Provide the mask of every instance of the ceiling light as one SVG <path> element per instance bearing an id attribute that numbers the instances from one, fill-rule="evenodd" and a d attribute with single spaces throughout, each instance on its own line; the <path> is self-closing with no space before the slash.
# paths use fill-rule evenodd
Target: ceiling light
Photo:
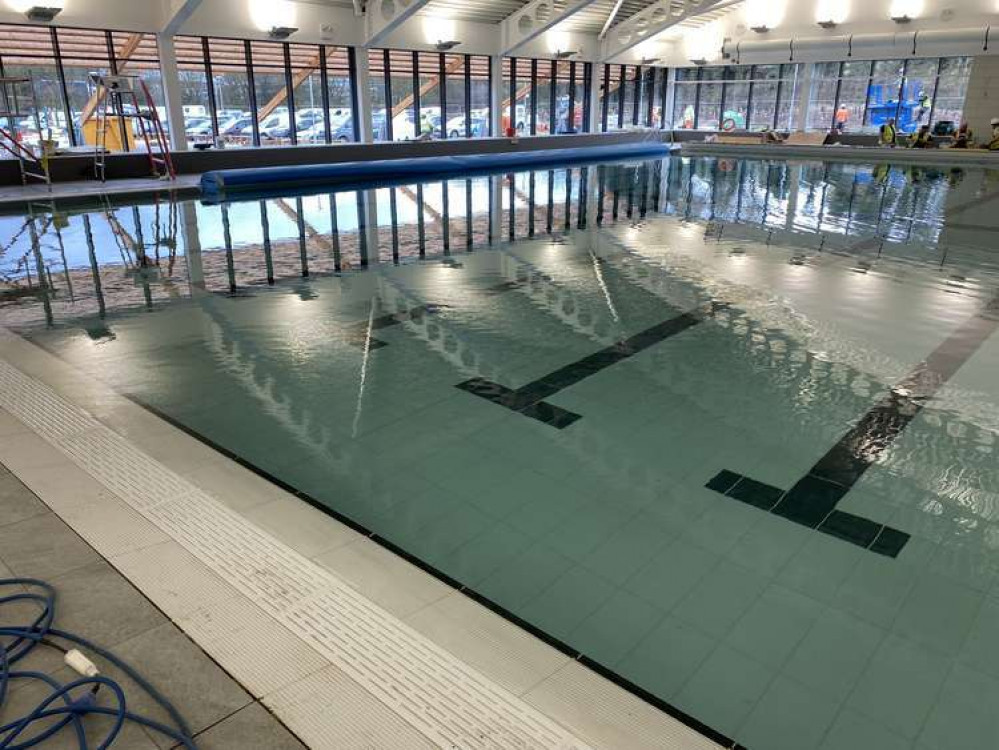
<path id="1" fill-rule="evenodd" d="M 893 0 L 890 7 L 889 16 L 893 21 L 899 24 L 903 24 L 908 23 L 919 16 L 922 10 L 923 0 Z"/>
<path id="2" fill-rule="evenodd" d="M 442 52 L 446 52 L 461 44 L 461 42 L 456 40 L 449 40 L 447 41 L 437 41 L 434 46 L 437 51 Z"/>
<path id="3" fill-rule="evenodd" d="M 690 62 L 697 66 L 702 66 L 706 65 L 708 61 L 702 57 L 697 59 L 691 59 Z"/>
<path id="4" fill-rule="evenodd" d="M 817 24 L 822 27 L 827 29 L 831 29 L 844 22 L 847 18 L 849 7 L 849 0 L 818 0 L 816 4 L 815 13 L 815 19 Z"/>
<path id="5" fill-rule="evenodd" d="M 768 26 L 764 25 L 757 26 L 751 27 L 751 30 L 757 33 L 766 33 L 771 30 Z"/>
<path id="6" fill-rule="evenodd" d="M 270 38 L 278 40 L 286 39 L 298 31 L 298 27 L 275 26 L 270 28 L 268 34 Z"/>
<path id="7" fill-rule="evenodd" d="M 50 23 L 61 11 L 62 7 L 42 6 L 32 6 L 27 10 L 25 14 L 30 21 L 41 23 Z"/>
<path id="8" fill-rule="evenodd" d="M 654 57 L 645 57 L 640 60 L 640 64 L 643 66 L 651 66 L 661 62 L 660 58 Z"/>
<path id="9" fill-rule="evenodd" d="M 565 51 L 555 51 L 555 58 L 559 60 L 563 60 L 568 59 L 580 53 L 579 51 L 571 50 L 567 50 Z"/>

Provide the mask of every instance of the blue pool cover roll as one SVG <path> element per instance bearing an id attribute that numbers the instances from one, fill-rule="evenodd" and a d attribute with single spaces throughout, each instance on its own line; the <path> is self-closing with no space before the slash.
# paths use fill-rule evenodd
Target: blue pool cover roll
<path id="1" fill-rule="evenodd" d="M 355 162 L 221 170 L 207 172 L 201 177 L 202 198 L 215 201 L 225 194 L 284 188 L 292 189 L 312 185 L 337 184 L 345 182 L 410 177 L 416 178 L 447 175 L 462 176 L 467 173 L 502 168 L 516 168 L 588 161 L 664 155 L 670 151 L 670 145 L 659 141 L 627 144 L 465 155 L 409 158 Z"/>

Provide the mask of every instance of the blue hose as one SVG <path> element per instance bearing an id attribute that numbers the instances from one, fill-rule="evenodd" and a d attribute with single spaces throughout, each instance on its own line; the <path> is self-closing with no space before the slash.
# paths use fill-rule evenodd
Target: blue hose
<path id="1" fill-rule="evenodd" d="M 49 693 L 31 712 L 0 726 L 0 750 L 25 750 L 36 747 L 63 730 L 72 727 L 80 750 L 104 750 L 112 746 L 127 720 L 157 731 L 189 750 L 196 750 L 192 732 L 175 707 L 139 673 L 111 652 L 75 634 L 52 627 L 54 621 L 56 592 L 52 586 L 43 581 L 29 578 L 0 579 L 0 588 L 22 586 L 28 589 L 0 597 L 0 708 L 4 705 L 12 680 L 32 680 L 44 683 L 51 689 Z M 81 678 L 64 684 L 41 672 L 15 670 L 14 666 L 40 645 L 66 653 L 68 649 L 58 642 L 69 642 L 92 654 L 98 655 L 122 671 L 167 712 L 173 727 L 128 711 L 124 690 L 116 681 L 102 675 Z M 38 613 L 28 625 L 3 625 L 2 609 L 4 605 L 28 601 L 38 607 Z M 98 744 L 92 744 L 86 736 L 84 721 L 90 715 L 112 716 L 114 720 Z M 113 706 L 97 705 L 102 689 L 113 696 Z M 32 729 L 38 722 L 44 722 L 44 728 Z"/>

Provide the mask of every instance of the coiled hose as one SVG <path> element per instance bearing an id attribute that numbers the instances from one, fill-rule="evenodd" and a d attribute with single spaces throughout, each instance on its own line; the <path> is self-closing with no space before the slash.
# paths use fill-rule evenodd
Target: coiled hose
<path id="1" fill-rule="evenodd" d="M 79 750 L 103 750 L 112 746 L 128 720 L 161 733 L 189 750 L 197 750 L 191 731 L 174 706 L 132 667 L 109 651 L 73 633 L 54 628 L 56 592 L 52 586 L 43 581 L 29 578 L 0 579 L 0 653 L 0 708 L 2 708 L 14 680 L 41 681 L 50 688 L 49 694 L 29 713 L 0 725 L 0 750 L 23 750 L 36 747 L 68 727 L 76 734 Z M 124 689 L 115 681 L 97 673 L 96 666 L 75 647 L 80 647 L 90 654 L 99 656 L 122 671 L 168 713 L 173 727 L 128 711 Z M 81 672 L 82 677 L 64 684 L 41 672 L 15 670 L 16 664 L 41 645 L 62 652 L 68 665 Z M 17 625 L 5 623 L 4 606 L 26 601 L 35 605 L 39 612 L 31 623 Z M 92 715 L 112 716 L 114 720 L 99 744 L 92 744 L 85 734 L 85 719 Z M 111 706 L 98 705 L 98 696 L 111 695 Z M 70 649 L 61 642 L 73 644 Z"/>

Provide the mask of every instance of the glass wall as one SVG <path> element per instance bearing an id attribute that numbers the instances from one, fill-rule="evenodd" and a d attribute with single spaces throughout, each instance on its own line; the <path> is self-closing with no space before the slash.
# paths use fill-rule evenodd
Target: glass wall
<path id="1" fill-rule="evenodd" d="M 590 132 L 587 106 L 588 96 L 587 92 L 592 68 L 591 63 L 524 58 L 504 58 L 502 67 L 503 85 L 501 128 L 504 133 L 511 126 L 520 134 L 539 135 Z"/>
<path id="2" fill-rule="evenodd" d="M 351 49 L 333 46 L 203 37 L 179 36 L 174 39 L 177 58 L 186 138 L 190 147 L 223 141 L 226 147 L 305 145 L 354 141 L 356 137 L 351 100 Z"/>
<path id="3" fill-rule="evenodd" d="M 487 56 L 382 49 L 369 51 L 369 82 L 372 105 L 372 128 L 374 141 L 480 137 L 489 136 L 489 60 Z"/>
<path id="4" fill-rule="evenodd" d="M 677 69 L 671 127 L 679 129 L 735 130 L 772 128 L 793 129 L 793 104 L 799 76 L 799 66 L 795 64 L 772 65 L 719 66 Z"/>
<path id="5" fill-rule="evenodd" d="M 888 119 L 895 118 L 898 132 L 911 134 L 922 125 L 935 125 L 940 122 L 952 123 L 955 129 L 960 123 L 971 66 L 971 57 L 898 60 L 852 61 L 814 64 L 805 126 L 812 130 L 826 130 L 835 126 L 846 132 L 875 133 Z"/>
<path id="6" fill-rule="evenodd" d="M 97 135 L 95 115 L 98 103 L 96 88 L 90 77 L 90 73 L 135 75 L 139 106 L 147 104 L 138 82 L 147 85 L 153 106 L 161 118 L 165 115 L 157 48 L 153 34 L 68 28 L 2 24 L 0 28 L 0 75 L 13 78 L 31 78 L 31 83 L 18 86 L 17 101 L 0 103 L 4 110 L 19 112 L 15 122 L 3 121 L 4 126 L 17 128 L 27 144 L 36 145 L 40 139 L 52 141 L 61 147 L 95 144 Z M 104 145 L 113 151 L 143 148 L 142 131 L 133 102 L 125 98 L 120 111 L 110 112 L 114 117 Z M 37 101 L 38 124 L 36 128 L 34 102 Z"/>
<path id="7" fill-rule="evenodd" d="M 623 65 L 604 65 L 601 70 L 600 129 L 605 132 L 632 127 L 664 127 L 662 110 L 665 84 L 669 72 L 664 68 Z"/>

